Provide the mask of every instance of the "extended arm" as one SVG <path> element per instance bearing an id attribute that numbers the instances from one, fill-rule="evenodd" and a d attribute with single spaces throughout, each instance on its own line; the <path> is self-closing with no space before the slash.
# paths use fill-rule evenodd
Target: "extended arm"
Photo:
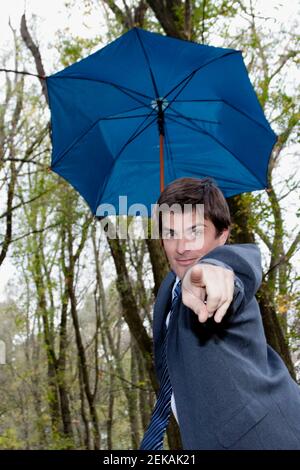
<path id="1" fill-rule="evenodd" d="M 204 322 L 209 318 L 214 315 L 214 320 L 219 324 L 232 303 L 235 311 L 242 302 L 247 303 L 254 296 L 261 282 L 261 262 L 259 249 L 254 245 L 246 244 L 244 245 L 226 245 L 215 249 L 206 255 L 195 265 L 188 270 L 185 275 L 182 282 L 182 297 L 183 303 L 194 311 L 198 316 L 200 322 Z"/>

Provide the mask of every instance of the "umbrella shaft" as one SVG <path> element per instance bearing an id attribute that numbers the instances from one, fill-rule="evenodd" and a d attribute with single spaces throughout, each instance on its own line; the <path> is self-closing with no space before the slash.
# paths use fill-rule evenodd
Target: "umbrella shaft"
<path id="1" fill-rule="evenodd" d="M 163 150 L 164 144 L 164 138 L 163 134 L 160 134 L 160 191 L 161 193 L 164 189 L 164 154 Z"/>
<path id="2" fill-rule="evenodd" d="M 160 191 L 161 193 L 164 189 L 164 157 L 163 153 L 164 139 L 164 117 L 163 106 L 163 102 L 161 99 L 157 99 L 156 104 L 157 102 L 158 110 L 158 117 L 157 121 L 158 125 L 158 129 L 160 137 Z"/>

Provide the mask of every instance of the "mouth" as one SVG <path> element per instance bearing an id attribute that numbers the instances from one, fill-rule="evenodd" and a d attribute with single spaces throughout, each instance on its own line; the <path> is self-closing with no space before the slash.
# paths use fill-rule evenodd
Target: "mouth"
<path id="1" fill-rule="evenodd" d="M 178 259 L 176 260 L 177 264 L 178 264 L 182 266 L 187 266 L 191 264 L 196 260 L 194 259 L 186 259 L 180 260 Z"/>

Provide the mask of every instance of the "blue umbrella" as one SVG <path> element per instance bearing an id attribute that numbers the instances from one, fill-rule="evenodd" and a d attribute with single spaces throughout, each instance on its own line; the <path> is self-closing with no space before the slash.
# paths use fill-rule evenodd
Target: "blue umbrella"
<path id="1" fill-rule="evenodd" d="M 150 210 L 151 204 L 155 203 L 164 185 L 180 177 L 212 177 L 227 197 L 244 192 L 266 188 L 268 162 L 276 137 L 265 117 L 249 78 L 240 51 L 197 44 L 134 28 L 97 52 L 47 78 L 47 85 L 51 112 L 53 153 L 51 168 L 73 185 L 86 200 L 95 215 L 100 204 L 113 204 L 117 209 L 117 213 L 126 213 L 127 209 L 119 206 L 119 195 L 127 196 L 127 206 L 141 202 Z"/>

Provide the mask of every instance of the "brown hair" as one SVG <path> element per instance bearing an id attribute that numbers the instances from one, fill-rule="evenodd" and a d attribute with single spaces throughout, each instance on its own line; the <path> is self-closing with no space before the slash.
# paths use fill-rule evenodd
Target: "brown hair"
<path id="1" fill-rule="evenodd" d="M 185 203 L 191 205 L 196 208 L 196 204 L 204 204 L 204 215 L 205 219 L 209 219 L 214 225 L 216 229 L 216 235 L 219 236 L 226 229 L 230 227 L 231 222 L 229 208 L 225 199 L 221 191 L 210 177 L 201 179 L 184 177 L 185 178 L 179 178 L 168 185 L 161 194 L 157 202 L 158 207 L 165 203 L 167 206 L 178 205 L 183 211 Z M 161 237 L 161 214 L 159 214 L 159 233 Z"/>

